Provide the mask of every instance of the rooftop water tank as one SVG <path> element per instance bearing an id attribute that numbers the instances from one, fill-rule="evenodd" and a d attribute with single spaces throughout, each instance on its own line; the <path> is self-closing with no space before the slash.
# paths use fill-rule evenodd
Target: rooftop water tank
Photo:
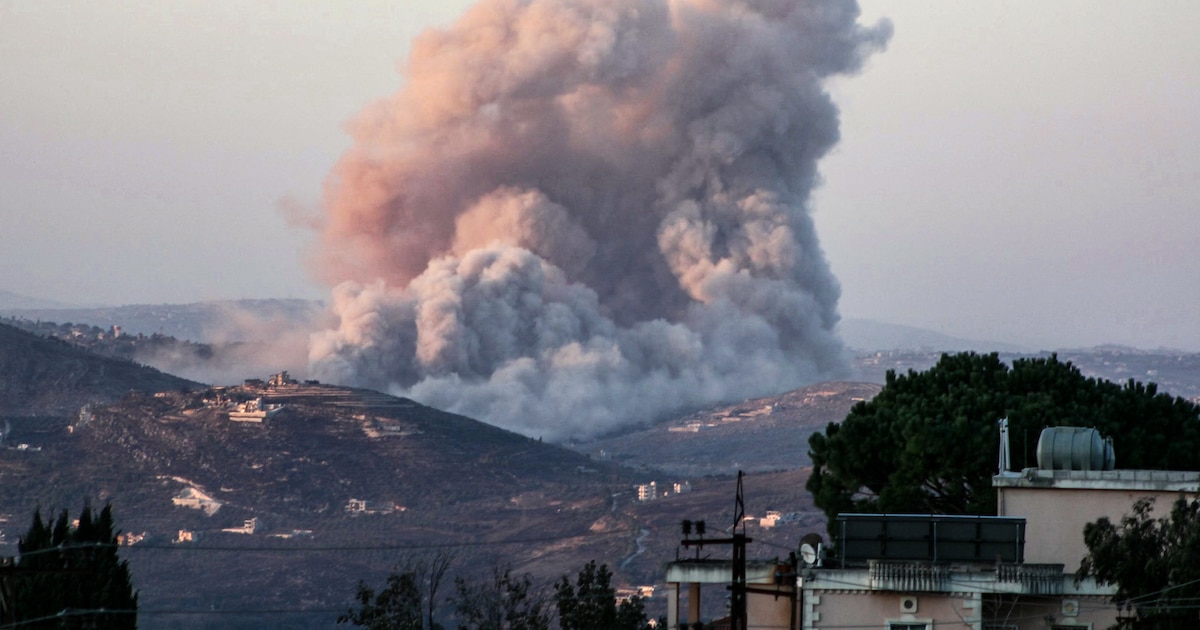
<path id="1" fill-rule="evenodd" d="M 1071 470 L 1088 471 L 1111 470 L 1115 469 L 1115 456 L 1111 439 L 1102 437 L 1097 429 L 1080 427 L 1049 427 L 1042 430 L 1037 447 L 1037 461 L 1039 470 Z"/>

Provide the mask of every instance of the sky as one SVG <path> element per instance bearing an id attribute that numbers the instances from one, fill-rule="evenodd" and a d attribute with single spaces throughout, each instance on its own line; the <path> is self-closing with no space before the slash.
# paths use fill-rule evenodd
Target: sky
<path id="1" fill-rule="evenodd" d="M 862 2 L 864 24 L 889 19 L 895 31 L 886 50 L 871 57 L 859 75 L 836 79 L 828 86 L 842 111 L 840 143 L 820 165 L 824 182 L 811 201 L 821 244 L 842 288 L 841 315 L 927 328 L 956 336 L 1052 348 L 1110 343 L 1200 351 L 1200 116 L 1200 5 L 1190 1 L 941 2 Z M 250 297 L 328 298 L 330 289 L 315 282 L 305 261 L 315 237 L 287 217 L 316 210 L 325 178 L 351 143 L 345 124 L 368 106 L 401 89 L 401 67 L 412 39 L 424 29 L 451 23 L 469 1 L 318 3 L 246 2 L 0 2 L 0 201 L 0 290 L 72 304 L 170 303 Z"/>

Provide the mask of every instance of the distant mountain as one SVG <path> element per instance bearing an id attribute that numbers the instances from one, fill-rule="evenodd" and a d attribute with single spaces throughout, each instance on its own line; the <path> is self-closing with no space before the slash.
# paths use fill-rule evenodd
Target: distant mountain
<path id="1" fill-rule="evenodd" d="M 76 414 L 85 404 L 114 401 L 132 390 L 150 392 L 202 387 L 197 383 L 166 374 L 130 361 L 100 356 L 58 339 L 40 337 L 0 323 L 0 416 L 48 416 Z"/>
<path id="2" fill-rule="evenodd" d="M 0 300 L 0 316 L 16 317 L 21 319 L 83 324 L 105 328 L 120 326 L 126 334 L 162 335 L 200 342 L 254 341 L 268 339 L 277 331 L 310 321 L 322 311 L 321 302 L 296 299 L 248 299 L 244 300 L 199 302 L 186 304 L 130 305 L 92 308 L 75 308 L 20 306 L 7 306 Z"/>
<path id="3" fill-rule="evenodd" d="M 1027 352 L 1033 350 L 1016 344 L 993 341 L 970 340 L 949 336 L 926 329 L 857 318 L 844 318 L 838 325 L 838 331 L 846 345 L 851 349 L 862 352 L 902 350 L 914 350 L 948 352 L 974 351 L 981 352 Z"/>
<path id="4" fill-rule="evenodd" d="M 57 309 L 70 308 L 70 305 L 48 300 L 41 299 L 19 294 L 4 290 L 0 290 L 0 311 L 4 311 L 20 309 Z"/>

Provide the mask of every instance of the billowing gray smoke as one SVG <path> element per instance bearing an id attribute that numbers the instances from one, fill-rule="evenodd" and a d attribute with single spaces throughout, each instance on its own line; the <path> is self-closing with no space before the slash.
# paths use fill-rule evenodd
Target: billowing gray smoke
<path id="1" fill-rule="evenodd" d="M 414 45 L 403 91 L 365 112 L 352 126 L 355 142 L 328 181 L 318 266 L 333 285 L 338 326 L 311 338 L 311 373 L 321 379 L 383 389 L 525 433 L 554 439 L 598 433 L 620 424 L 649 420 L 669 410 L 782 391 L 845 371 L 844 349 L 833 333 L 839 288 L 823 257 L 806 204 L 818 177 L 816 163 L 838 139 L 838 113 L 821 82 L 831 75 L 853 72 L 889 39 L 890 26 L 861 27 L 855 2 L 830 0 L 483 0 L 449 30 L 426 32 Z"/>

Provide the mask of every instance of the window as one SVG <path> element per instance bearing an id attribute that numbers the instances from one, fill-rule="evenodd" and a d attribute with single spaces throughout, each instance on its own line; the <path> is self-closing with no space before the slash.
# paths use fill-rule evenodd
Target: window
<path id="1" fill-rule="evenodd" d="M 888 622 L 887 630 L 929 630 L 929 624 L 924 622 Z"/>

